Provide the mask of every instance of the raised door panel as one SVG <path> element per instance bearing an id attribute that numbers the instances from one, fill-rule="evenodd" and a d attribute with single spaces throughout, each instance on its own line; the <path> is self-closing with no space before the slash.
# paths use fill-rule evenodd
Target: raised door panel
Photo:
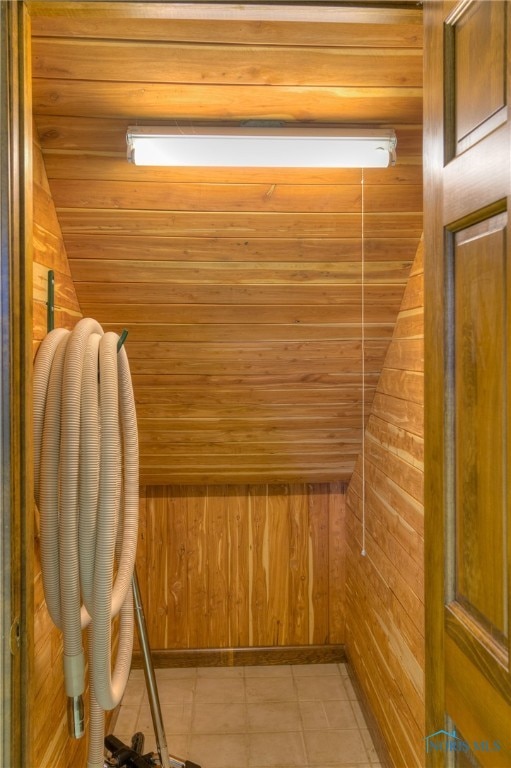
<path id="1" fill-rule="evenodd" d="M 480 0 L 459 5 L 460 10 L 447 26 L 447 35 L 450 31 L 454 37 L 454 54 L 451 59 L 454 70 L 455 94 L 455 127 L 458 152 L 462 151 L 466 145 L 468 137 L 480 128 L 478 139 L 495 126 L 495 121 L 488 122 L 506 105 L 506 83 L 505 28 L 506 6 L 502 0 Z M 502 114 L 497 118 L 500 123 L 505 121 L 507 115 Z"/>
<path id="2" fill-rule="evenodd" d="M 506 495 L 507 432 L 505 419 L 507 394 L 506 359 L 507 336 L 506 331 L 506 214 L 501 214 L 455 233 L 453 254 L 454 290 L 453 310 L 454 370 L 455 500 L 455 573 L 454 598 L 494 639 L 506 637 L 508 632 L 507 602 Z"/>

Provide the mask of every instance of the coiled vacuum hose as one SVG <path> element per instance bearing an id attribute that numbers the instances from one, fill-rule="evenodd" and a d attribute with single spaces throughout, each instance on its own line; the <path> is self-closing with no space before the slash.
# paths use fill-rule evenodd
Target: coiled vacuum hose
<path id="1" fill-rule="evenodd" d="M 74 736 L 83 735 L 83 726 L 76 722 L 80 715 L 81 699 L 85 686 L 82 629 L 89 626 L 89 672 L 91 703 L 88 768 L 103 768 L 104 710 L 111 710 L 120 702 L 129 675 L 133 640 L 133 611 L 131 582 L 135 560 L 138 524 L 138 441 L 135 408 L 128 362 L 124 348 L 117 352 L 118 335 L 105 333 L 94 319 L 82 319 L 72 332 L 62 329 L 51 331 L 43 341 L 36 357 L 34 372 L 34 472 L 35 496 L 40 514 L 42 578 L 47 605 L 52 621 L 63 631 L 65 684 L 69 711 L 74 713 Z M 119 644 L 113 675 L 111 671 L 111 619 L 120 612 Z M 117 568 L 114 579 L 114 561 Z"/>

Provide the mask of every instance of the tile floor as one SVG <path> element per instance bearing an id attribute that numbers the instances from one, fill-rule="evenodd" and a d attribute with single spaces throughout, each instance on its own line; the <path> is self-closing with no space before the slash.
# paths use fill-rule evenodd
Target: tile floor
<path id="1" fill-rule="evenodd" d="M 156 671 L 162 715 L 170 754 L 196 762 L 203 768 L 379 768 L 380 764 L 344 664 L 218 668 L 162 669 Z M 155 750 L 154 733 L 142 670 L 133 670 L 114 728 L 115 735 L 129 745 L 133 732 L 141 731 L 146 735 L 145 751 Z"/>

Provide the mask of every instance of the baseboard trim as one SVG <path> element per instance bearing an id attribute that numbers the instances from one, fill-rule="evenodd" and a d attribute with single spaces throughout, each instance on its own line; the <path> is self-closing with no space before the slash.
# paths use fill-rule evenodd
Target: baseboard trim
<path id="1" fill-rule="evenodd" d="M 151 654 L 154 668 L 190 667 L 203 666 L 232 667 L 236 666 L 294 664 L 335 663 L 347 661 L 343 645 L 309 645 L 307 646 L 247 647 L 239 648 L 191 649 L 152 650 Z M 132 668 L 137 669 L 143 668 L 143 659 L 140 651 L 134 651 L 132 661 Z"/>
<path id="2" fill-rule="evenodd" d="M 369 730 L 370 734 L 381 764 L 385 768 L 394 768 L 394 764 L 390 756 L 382 731 L 370 705 L 369 701 L 360 683 L 353 666 L 350 661 L 349 654 L 345 651 L 348 673 Z"/>

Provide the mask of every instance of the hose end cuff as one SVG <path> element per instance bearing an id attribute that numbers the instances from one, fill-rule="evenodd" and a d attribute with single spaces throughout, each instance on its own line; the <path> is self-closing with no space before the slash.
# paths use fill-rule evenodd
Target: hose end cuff
<path id="1" fill-rule="evenodd" d="M 68 697 L 67 702 L 67 711 L 68 733 L 71 738 L 78 739 L 83 738 L 85 731 L 84 707 L 83 698 L 80 694 L 80 696 Z"/>

